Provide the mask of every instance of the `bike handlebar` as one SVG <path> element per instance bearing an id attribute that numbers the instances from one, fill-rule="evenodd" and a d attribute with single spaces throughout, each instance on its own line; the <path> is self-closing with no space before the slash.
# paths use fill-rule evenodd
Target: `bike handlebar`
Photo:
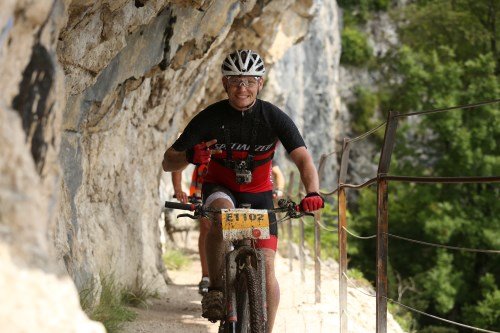
<path id="1" fill-rule="evenodd" d="M 195 211 L 198 205 L 196 204 L 191 203 L 187 204 L 176 202 L 172 202 L 166 201 L 165 204 L 165 208 L 174 209 L 184 210 Z"/>
<path id="2" fill-rule="evenodd" d="M 198 196 L 187 196 L 187 200 L 189 203 L 198 204 L 202 202 L 202 198 Z M 174 194 L 173 193 L 173 198 L 178 199 L 176 195 Z"/>
<path id="3" fill-rule="evenodd" d="M 205 216 L 209 213 L 220 213 L 221 209 L 219 208 L 205 207 L 201 204 L 193 204 L 195 203 L 186 204 L 175 202 L 165 201 L 165 208 L 183 210 L 190 211 L 194 212 L 194 215 L 182 214 L 185 218 L 187 216 L 195 219 L 201 216 Z M 292 201 L 287 199 L 279 199 L 278 204 L 279 208 L 267 209 L 268 213 L 273 212 L 277 213 L 280 212 L 285 212 L 289 217 L 294 218 L 298 218 L 306 215 L 310 216 L 314 216 L 314 214 L 309 212 L 302 211 L 299 206 Z"/>

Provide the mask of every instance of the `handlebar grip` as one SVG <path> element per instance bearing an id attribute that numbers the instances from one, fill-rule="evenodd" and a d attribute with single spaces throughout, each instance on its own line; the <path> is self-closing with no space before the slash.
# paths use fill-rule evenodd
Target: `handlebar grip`
<path id="1" fill-rule="evenodd" d="M 165 204 L 165 208 L 176 209 L 192 211 L 196 210 L 196 205 L 194 204 L 185 204 L 176 202 L 172 202 L 166 201 Z"/>

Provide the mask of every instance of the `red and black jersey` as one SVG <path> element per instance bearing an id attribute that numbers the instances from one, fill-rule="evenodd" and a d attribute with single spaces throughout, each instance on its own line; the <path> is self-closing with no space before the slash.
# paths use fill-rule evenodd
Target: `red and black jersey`
<path id="1" fill-rule="evenodd" d="M 289 116 L 271 103 L 257 99 L 253 107 L 247 111 L 242 111 L 232 108 L 227 99 L 211 105 L 196 115 L 189 123 L 182 134 L 172 146 L 177 151 L 184 151 L 199 143 L 217 139 L 217 143 L 210 148 L 223 151 L 213 155 L 204 179 L 206 183 L 220 184 L 232 191 L 254 193 L 272 190 L 273 186 L 269 176 L 271 165 L 271 159 L 276 147 L 276 143 L 280 140 L 288 153 L 299 147 L 305 146 L 304 141 L 297 128 Z M 233 160 L 245 160 L 251 150 L 250 145 L 254 141 L 254 160 L 257 166 L 252 170 L 252 182 L 247 184 L 238 184 L 235 180 L 235 172 L 222 164 L 214 160 L 225 160 L 227 153 L 227 147 L 229 146 Z M 262 161 L 268 159 L 266 163 L 259 165 L 258 161 Z M 253 117 L 259 117 L 257 123 Z"/>

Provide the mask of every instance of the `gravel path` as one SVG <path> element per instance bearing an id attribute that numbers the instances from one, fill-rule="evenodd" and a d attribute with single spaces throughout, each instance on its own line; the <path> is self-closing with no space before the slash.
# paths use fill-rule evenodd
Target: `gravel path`
<path id="1" fill-rule="evenodd" d="M 322 268 L 322 290 L 321 303 L 315 304 L 314 283 L 314 270 L 310 263 L 305 273 L 305 283 L 301 282 L 300 266 L 297 260 L 293 260 L 293 271 L 289 272 L 289 260 L 278 255 L 276 261 L 276 269 L 281 291 L 281 299 L 274 331 L 275 333 L 338 332 L 339 323 L 338 304 L 338 283 L 336 263 L 332 262 Z M 180 333 L 217 332 L 218 324 L 213 324 L 201 317 L 201 297 L 197 292 L 197 287 L 201 274 L 197 256 L 193 255 L 194 260 L 188 267 L 178 271 L 170 271 L 169 275 L 175 284 L 169 285 L 169 293 L 166 298 L 155 300 L 148 309 L 134 309 L 138 314 L 136 321 L 126 324 L 123 333 Z M 348 294 L 349 333 L 365 333 L 375 332 L 375 299 L 350 288 Z M 389 315 L 388 332 L 404 333 Z"/>

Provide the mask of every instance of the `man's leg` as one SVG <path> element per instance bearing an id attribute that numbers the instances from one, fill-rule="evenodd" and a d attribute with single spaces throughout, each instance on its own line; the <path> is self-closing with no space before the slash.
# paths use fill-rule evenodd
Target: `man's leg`
<path id="1" fill-rule="evenodd" d="M 203 277 L 207 276 L 208 278 L 208 269 L 206 253 L 206 239 L 207 235 L 209 232 L 211 224 L 210 220 L 206 218 L 200 218 L 200 232 L 198 242 L 198 246 L 200 258 L 202 273 Z"/>
<path id="2" fill-rule="evenodd" d="M 199 285 L 199 292 L 202 294 L 206 293 L 209 285 L 208 275 L 209 276 L 207 260 L 206 253 L 206 238 L 208 233 L 210 229 L 211 221 L 207 218 L 200 218 L 199 220 L 200 226 L 200 230 L 198 242 L 198 246 L 202 273 L 202 279 Z"/>
<path id="3" fill-rule="evenodd" d="M 272 332 L 275 319 L 280 299 L 280 291 L 278 282 L 276 278 L 274 266 L 275 256 L 275 251 L 271 249 L 262 248 L 265 257 L 266 267 L 266 280 L 267 306 L 268 324 L 267 333 L 271 333 Z"/>
<path id="4" fill-rule="evenodd" d="M 223 263 L 225 254 L 228 246 L 227 242 L 223 242 L 220 218 L 220 214 L 218 214 L 217 219 L 218 219 L 217 223 L 212 223 L 206 238 L 206 250 L 208 269 L 211 287 L 222 290 L 223 288 Z M 217 208 L 234 208 L 232 201 L 224 198 L 219 198 L 210 203 L 210 207 Z"/>

